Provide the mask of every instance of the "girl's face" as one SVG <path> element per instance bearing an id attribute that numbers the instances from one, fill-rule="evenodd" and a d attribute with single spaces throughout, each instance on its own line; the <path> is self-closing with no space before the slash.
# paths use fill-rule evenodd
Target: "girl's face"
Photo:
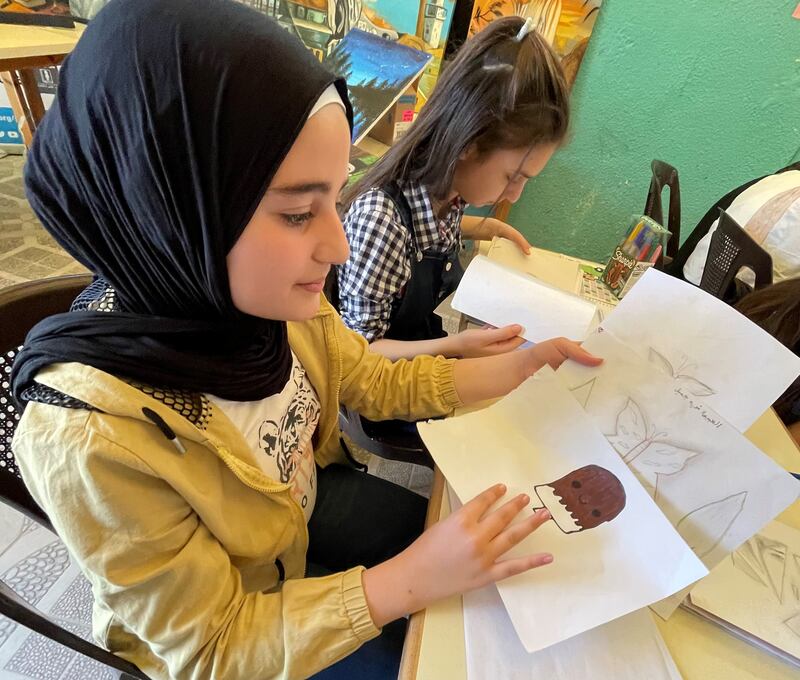
<path id="1" fill-rule="evenodd" d="M 308 120 L 275 175 L 253 216 L 227 256 L 228 277 L 233 304 L 242 312 L 262 318 L 278 320 L 303 320 L 311 318 L 319 309 L 321 291 L 330 266 L 347 261 L 349 250 L 344 230 L 336 209 L 337 197 L 347 178 L 350 132 L 344 112 L 340 106 L 332 104 L 324 107 Z"/>
<path id="2" fill-rule="evenodd" d="M 499 200 L 507 200 L 513 203 L 518 200 L 526 184 L 527 180 L 538 175 L 544 168 L 559 145 L 557 143 L 537 145 L 529 149 L 503 149 L 480 154 L 475 146 L 468 148 L 457 162 L 453 182 L 453 192 L 459 195 L 468 203 L 476 207 L 492 205 Z"/>

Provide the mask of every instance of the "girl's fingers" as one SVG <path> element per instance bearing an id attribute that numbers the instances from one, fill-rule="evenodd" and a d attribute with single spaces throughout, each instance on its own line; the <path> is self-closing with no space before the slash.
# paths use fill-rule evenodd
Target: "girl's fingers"
<path id="1" fill-rule="evenodd" d="M 515 324 L 510 325 L 498 328 L 485 328 L 481 334 L 481 339 L 488 344 L 499 342 L 517 337 L 523 331 L 522 326 Z"/>
<path id="2" fill-rule="evenodd" d="M 487 582 L 496 582 L 539 567 L 547 565 L 553 562 L 553 558 L 552 554 L 546 553 L 539 553 L 519 558 L 513 558 L 496 562 L 489 570 L 489 579 Z"/>
<path id="3" fill-rule="evenodd" d="M 519 494 L 485 516 L 480 520 L 480 528 L 481 532 L 490 541 L 492 541 L 507 528 L 512 521 L 526 506 L 530 502 L 530 498 L 525 494 Z"/>
<path id="4" fill-rule="evenodd" d="M 551 515 L 548 510 L 541 508 L 522 521 L 509 525 L 497 534 L 492 541 L 491 545 L 492 553 L 500 557 L 518 544 L 551 518 Z"/>
<path id="5" fill-rule="evenodd" d="M 601 364 L 603 359 L 592 354 L 586 350 L 577 342 L 567 340 L 563 340 L 559 345 L 559 349 L 564 353 L 565 357 L 586 365 L 595 366 Z"/>
<path id="6" fill-rule="evenodd" d="M 515 243 L 525 254 L 529 254 L 531 247 L 526 238 L 517 230 L 509 226 L 505 235 L 505 237 Z"/>
<path id="7" fill-rule="evenodd" d="M 463 512 L 466 516 L 473 517 L 476 521 L 483 516 L 490 507 L 506 493 L 506 486 L 502 484 L 497 484 L 485 490 L 463 505 L 459 512 Z"/>

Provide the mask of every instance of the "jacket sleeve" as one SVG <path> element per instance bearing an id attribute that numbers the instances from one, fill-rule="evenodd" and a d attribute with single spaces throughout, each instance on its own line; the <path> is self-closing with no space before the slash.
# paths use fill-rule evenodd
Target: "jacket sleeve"
<path id="1" fill-rule="evenodd" d="M 340 401 L 369 419 L 378 420 L 393 418 L 413 420 L 452 414 L 462 403 L 457 392 L 454 377 L 454 367 L 456 360 L 422 355 L 410 360 L 402 359 L 394 362 L 370 350 L 367 341 L 358 334 L 348 329 L 337 315 L 333 314 L 334 336 L 342 362 Z"/>
<path id="2" fill-rule="evenodd" d="M 55 428 L 50 418 L 50 427 L 21 432 L 14 443 L 21 471 L 34 496 L 50 516 L 58 532 L 92 584 L 93 594 L 101 610 L 112 611 L 116 624 L 102 641 L 113 651 L 135 663 L 153 677 L 180 680 L 239 680 L 243 678 L 305 678 L 357 649 L 364 642 L 380 633 L 371 620 L 362 587 L 360 567 L 324 577 L 286 580 L 275 592 L 244 592 L 239 572 L 232 564 L 228 553 L 180 493 L 152 471 L 134 452 L 87 428 Z M 53 407 L 32 404 L 31 409 Z"/>

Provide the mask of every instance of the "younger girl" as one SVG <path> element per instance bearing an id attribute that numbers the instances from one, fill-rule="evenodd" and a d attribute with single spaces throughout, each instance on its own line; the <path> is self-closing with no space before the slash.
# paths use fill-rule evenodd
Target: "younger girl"
<path id="1" fill-rule="evenodd" d="M 502 356 L 459 361 L 428 357 L 394 363 L 370 352 L 364 339 L 346 329 L 320 292 L 331 265 L 345 261 L 349 249 L 336 210 L 336 196 L 346 177 L 351 115 L 344 88 L 291 35 L 255 11 L 225 0 L 114 0 L 97 15 L 64 65 L 56 102 L 37 131 L 24 177 L 30 203 L 50 234 L 100 278 L 67 313 L 50 317 L 33 329 L 14 365 L 13 394 L 27 405 L 12 446 L 23 477 L 93 587 L 96 639 L 155 679 L 306 678 L 331 665 L 324 678 L 396 678 L 405 615 L 445 597 L 548 563 L 546 553 L 505 559 L 502 555 L 539 526 L 547 514 L 522 512 L 529 500 L 521 495 L 493 508 L 505 490 L 496 484 L 420 536 L 425 503 L 410 492 L 345 466 L 337 426 L 339 400 L 373 418 L 422 418 L 450 413 L 459 405 L 507 393 L 546 363 L 557 367 L 567 356 L 590 364 L 598 361 L 563 338 Z"/>
<path id="2" fill-rule="evenodd" d="M 431 97 L 410 129 L 343 199 L 347 210 L 344 221 L 351 249 L 347 262 L 338 269 L 340 311 L 345 324 L 369 340 L 373 349 L 391 358 L 410 357 L 423 353 L 450 356 L 472 356 L 502 352 L 517 346 L 519 327 L 467 332 L 446 338 L 434 309 L 457 285 L 463 272 L 458 258 L 462 238 L 489 239 L 497 235 L 513 240 L 526 253 L 530 246 L 519 232 L 497 219 L 464 216 L 465 205 L 490 206 L 502 200 L 517 201 L 528 179 L 540 173 L 567 133 L 569 117 L 568 90 L 556 55 L 542 38 L 518 17 L 500 18 L 465 43 L 439 81 Z"/>

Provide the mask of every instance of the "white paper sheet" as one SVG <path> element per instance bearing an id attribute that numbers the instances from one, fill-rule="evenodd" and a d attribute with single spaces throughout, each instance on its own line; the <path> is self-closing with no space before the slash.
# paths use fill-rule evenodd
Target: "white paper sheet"
<path id="1" fill-rule="evenodd" d="M 467 680 L 484 680 L 488 678 L 501 678 L 505 680 L 574 680 L 578 678 L 613 678 L 617 680 L 681 680 L 681 676 L 658 630 L 646 609 L 639 610 L 540 651 L 529 654 L 521 644 L 495 585 L 466 593 L 462 596 L 467 674 Z M 452 511 L 460 508 L 461 504 L 448 483 L 446 490 Z"/>
<path id="2" fill-rule="evenodd" d="M 712 568 L 798 498 L 800 483 L 762 452 L 699 398 L 690 393 L 688 387 L 653 369 L 653 365 L 607 331 L 590 336 L 583 345 L 587 350 L 605 359 L 600 367 L 590 368 L 568 361 L 555 374 L 573 394 L 621 457 L 634 472 L 666 516 L 708 568 Z M 669 616 L 680 603 L 680 597 L 655 607 L 660 616 Z"/>
<path id="3" fill-rule="evenodd" d="M 507 680 L 571 680 L 582 679 L 647 680 L 680 680 L 681 676 L 651 616 L 646 609 L 639 610 L 570 639 L 534 653 L 527 653 L 519 640 L 496 588 L 490 587 L 465 594 L 463 598 L 468 680 L 486 680 L 492 678 Z M 549 617 L 545 612 L 540 617 L 542 625 L 547 625 Z"/>
<path id="4" fill-rule="evenodd" d="M 521 324 L 524 330 L 522 336 L 527 340 L 535 342 L 561 336 L 579 340 L 586 336 L 597 313 L 595 306 L 577 296 L 555 288 L 527 274 L 509 269 L 482 256 L 477 256 L 470 263 L 457 289 L 452 305 L 458 311 L 497 327 L 513 324 Z"/>
<path id="5" fill-rule="evenodd" d="M 497 586 L 520 640 L 528 653 L 543 649 L 664 598 L 706 574 L 707 570 L 681 539 L 627 467 L 575 401 L 551 373 L 529 380 L 502 400 L 484 410 L 449 419 L 419 424 L 419 431 L 432 456 L 462 501 L 470 499 L 496 482 L 506 483 L 509 497 L 521 492 L 529 494 L 533 505 L 544 499 L 555 518 L 549 521 L 507 554 L 511 556 L 547 551 L 555 555 L 553 564 L 505 580 Z M 614 487 L 607 478 L 615 477 L 624 489 L 624 507 L 617 515 L 593 528 L 575 531 L 569 525 L 570 516 L 551 494 L 556 484 L 571 510 L 588 525 L 596 509 L 605 520 L 613 502 L 619 501 L 619 489 L 609 495 L 603 491 Z M 606 480 L 598 491 L 586 477 L 586 465 L 605 469 Z M 586 485 L 573 492 L 573 483 L 582 481 Z M 520 519 L 533 511 L 529 506 L 520 513 Z M 542 625 L 543 612 L 548 625 Z"/>
<path id="6" fill-rule="evenodd" d="M 800 373 L 800 358 L 724 302 L 685 282 L 652 269 L 645 273 L 612 313 L 605 318 L 602 325 L 685 387 L 703 400 L 741 432 L 745 431 L 783 392 Z"/>
<path id="7" fill-rule="evenodd" d="M 692 603 L 766 642 L 790 654 L 800 660 L 800 531 L 778 522 L 773 522 L 745 544 L 692 589 L 691 596 Z"/>

